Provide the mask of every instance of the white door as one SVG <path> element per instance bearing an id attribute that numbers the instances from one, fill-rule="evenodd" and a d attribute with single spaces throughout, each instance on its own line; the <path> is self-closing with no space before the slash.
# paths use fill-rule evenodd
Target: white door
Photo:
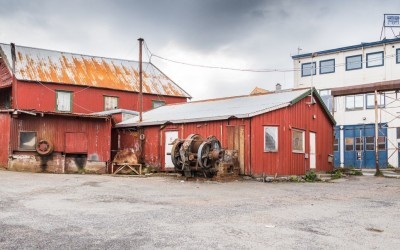
<path id="1" fill-rule="evenodd" d="M 178 131 L 169 131 L 165 132 L 165 169 L 173 169 L 174 167 L 174 166 L 171 159 L 171 155 L 167 155 L 171 153 L 171 152 L 173 145 L 169 145 L 177 138 L 178 138 Z"/>
<path id="2" fill-rule="evenodd" d="M 310 169 L 315 169 L 316 167 L 316 134 L 314 132 L 310 132 L 310 156 L 309 154 L 310 160 Z"/>

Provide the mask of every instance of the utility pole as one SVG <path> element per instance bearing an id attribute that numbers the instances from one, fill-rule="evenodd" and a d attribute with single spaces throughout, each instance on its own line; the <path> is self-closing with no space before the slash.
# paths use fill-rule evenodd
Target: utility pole
<path id="1" fill-rule="evenodd" d="M 378 138 L 378 93 L 376 89 L 375 92 L 374 104 L 375 108 L 375 159 L 376 171 L 375 176 L 382 176 L 382 173 L 380 172 L 379 163 Z"/>
<path id="2" fill-rule="evenodd" d="M 140 38 L 138 39 L 139 43 L 139 86 L 139 122 L 142 122 L 143 104 L 143 91 L 142 72 L 142 50 L 144 38 Z"/>

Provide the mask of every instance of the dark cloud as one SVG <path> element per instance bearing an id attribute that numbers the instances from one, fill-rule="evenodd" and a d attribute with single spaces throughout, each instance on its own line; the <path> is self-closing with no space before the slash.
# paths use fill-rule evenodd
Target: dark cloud
<path id="1" fill-rule="evenodd" d="M 174 59 L 179 56 L 179 60 L 201 64 L 223 64 L 221 66 L 249 68 L 292 68 L 292 61 L 290 55 L 297 53 L 297 48 L 302 47 L 302 53 L 360 43 L 379 39 L 383 13 L 395 12 L 400 9 L 400 1 L 358 0 L 346 1 L 288 0 L 284 1 L 272 0 L 158 0 L 135 1 L 125 0 L 68 0 L 38 0 L 34 1 L 18 0 L 2 0 L 0 11 L 0 42 L 14 42 L 23 45 L 120 58 L 137 58 L 137 37 L 144 37 L 152 51 Z M 246 93 L 256 86 L 272 89 L 276 82 L 284 83 L 284 87 L 290 87 L 292 83 L 292 73 L 239 73 L 193 68 L 176 65 L 158 60 L 155 63 L 173 79 L 197 98 L 202 98 L 226 95 L 238 95 Z"/>

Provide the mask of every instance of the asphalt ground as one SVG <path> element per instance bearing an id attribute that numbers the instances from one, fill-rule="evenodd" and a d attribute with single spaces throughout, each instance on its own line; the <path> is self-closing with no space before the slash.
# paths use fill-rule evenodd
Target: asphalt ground
<path id="1" fill-rule="evenodd" d="M 117 177 L 102 175 L 74 175 L 40 174 L 0 171 L 0 249 L 210 249 L 400 249 L 400 179 L 366 176 L 354 177 L 347 179 L 340 179 L 334 183 L 264 183 L 253 181 L 235 181 L 226 183 L 182 181 L 172 177 L 155 177 L 145 178 Z"/>

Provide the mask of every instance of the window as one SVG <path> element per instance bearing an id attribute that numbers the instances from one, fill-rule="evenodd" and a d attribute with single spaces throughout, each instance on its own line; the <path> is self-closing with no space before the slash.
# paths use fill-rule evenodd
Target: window
<path id="1" fill-rule="evenodd" d="M 56 91 L 56 110 L 58 111 L 67 112 L 71 112 L 72 110 L 72 92 L 66 91 Z"/>
<path id="2" fill-rule="evenodd" d="M 353 151 L 354 149 L 354 138 L 352 137 L 347 137 L 349 138 L 345 138 L 345 150 L 348 151 Z"/>
<path id="3" fill-rule="evenodd" d="M 335 109 L 333 101 L 333 96 L 331 94 L 331 90 L 327 89 L 329 90 L 321 90 L 319 91 L 321 98 L 323 101 L 325 105 L 331 113 L 334 111 L 336 111 L 336 107 Z"/>
<path id="4" fill-rule="evenodd" d="M 324 60 L 319 62 L 319 73 L 322 74 L 334 73 L 335 71 L 335 59 L 332 59 L 328 60 Z"/>
<path id="5" fill-rule="evenodd" d="M 400 139 L 400 127 L 398 127 L 397 129 L 396 127 L 397 135 L 397 139 Z"/>
<path id="6" fill-rule="evenodd" d="M 104 96 L 104 109 L 105 111 L 110 110 L 118 109 L 118 102 L 119 98 L 114 96 Z"/>
<path id="7" fill-rule="evenodd" d="M 340 139 L 336 138 L 334 140 L 334 145 L 333 145 L 335 153 L 336 152 L 340 151 L 339 150 L 339 140 Z"/>
<path id="8" fill-rule="evenodd" d="M 19 148 L 23 150 L 35 150 L 37 138 L 36 132 L 19 132 Z"/>
<path id="9" fill-rule="evenodd" d="M 292 136 L 292 148 L 293 152 L 300 153 L 304 153 L 305 149 L 304 131 L 293 129 Z"/>
<path id="10" fill-rule="evenodd" d="M 277 152 L 278 150 L 278 127 L 269 126 L 265 126 L 264 129 L 264 152 Z"/>
<path id="11" fill-rule="evenodd" d="M 381 52 L 367 53 L 366 58 L 366 67 L 368 68 L 372 67 L 376 67 L 383 66 L 384 65 L 384 61 L 383 59 L 384 55 L 383 51 Z"/>
<path id="12" fill-rule="evenodd" d="M 400 63 L 400 48 L 398 49 L 396 49 L 396 63 Z"/>
<path id="13" fill-rule="evenodd" d="M 380 151 L 382 151 L 386 150 L 386 137 L 384 136 L 378 136 L 378 150 Z"/>
<path id="14" fill-rule="evenodd" d="M 375 149 L 375 144 L 374 139 L 376 139 L 372 136 L 366 136 L 365 139 L 365 147 L 367 151 L 374 151 Z"/>
<path id="15" fill-rule="evenodd" d="M 353 95 L 349 96 L 346 96 L 345 102 L 346 100 L 346 110 L 349 111 L 354 110 L 358 110 L 363 109 L 364 105 L 364 96 L 362 95 Z"/>
<path id="16" fill-rule="evenodd" d="M 367 94 L 366 97 L 366 108 L 369 109 L 374 109 L 375 107 L 375 95 L 373 94 Z M 385 107 L 385 95 L 383 94 L 379 94 L 377 99 L 378 103 L 378 107 Z"/>
<path id="17" fill-rule="evenodd" d="M 302 66 L 302 77 L 307 76 L 315 75 L 316 73 L 316 63 L 314 62 L 310 63 L 303 63 Z"/>
<path id="18" fill-rule="evenodd" d="M 132 118 L 136 117 L 137 115 L 134 114 L 122 113 L 122 121 L 125 121 Z"/>
<path id="19" fill-rule="evenodd" d="M 357 56 L 352 56 L 346 57 L 346 70 L 352 70 L 361 69 L 362 67 L 362 55 L 355 55 Z"/>
<path id="20" fill-rule="evenodd" d="M 166 104 L 165 101 L 157 100 L 153 100 L 152 102 L 152 106 L 153 108 L 157 108 L 165 105 Z"/>
<path id="21" fill-rule="evenodd" d="M 363 146 L 364 142 L 364 138 L 362 137 L 357 137 L 355 138 L 356 140 L 356 145 L 355 143 L 356 147 L 356 151 L 363 151 L 364 149 L 364 144 Z"/>

